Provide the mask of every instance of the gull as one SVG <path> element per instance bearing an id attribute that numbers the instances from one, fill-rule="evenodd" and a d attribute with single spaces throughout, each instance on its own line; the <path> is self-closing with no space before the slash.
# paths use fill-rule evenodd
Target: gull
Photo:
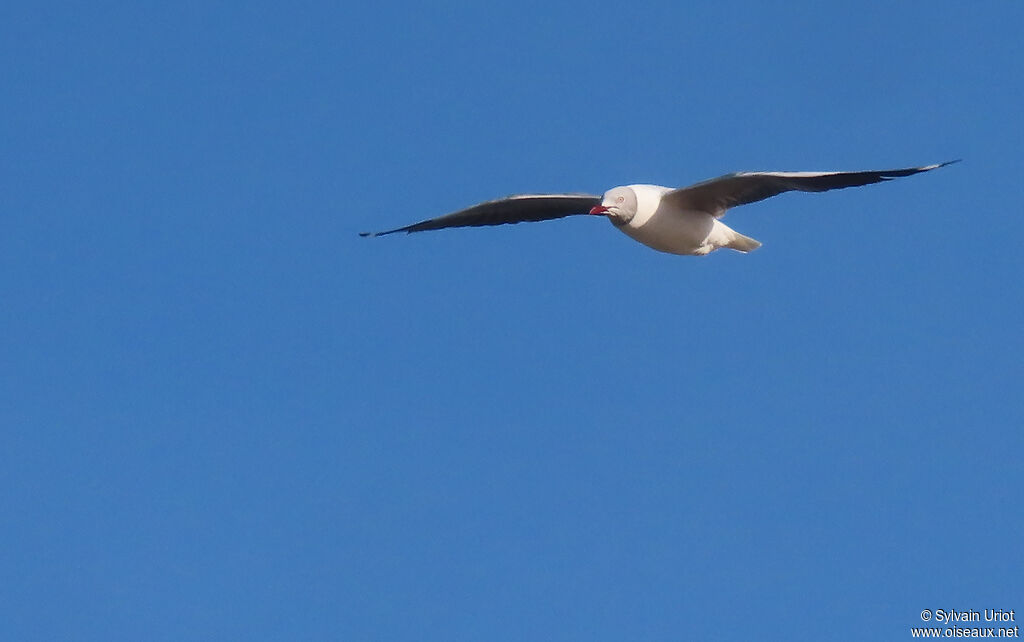
<path id="1" fill-rule="evenodd" d="M 681 188 L 642 184 L 613 187 L 602 196 L 575 193 L 553 194 L 522 194 L 485 202 L 462 210 L 402 227 L 378 233 L 360 233 L 365 237 L 404 232 L 408 233 L 456 227 L 485 226 L 556 219 L 574 215 L 597 215 L 607 217 L 614 226 L 633 239 L 658 251 L 680 255 L 706 255 L 720 248 L 728 248 L 745 253 L 762 246 L 759 241 L 736 232 L 719 220 L 731 207 L 757 202 L 788 191 L 817 192 L 867 185 L 929 171 L 957 162 L 950 161 L 925 166 L 898 169 L 843 172 L 737 172 Z"/>

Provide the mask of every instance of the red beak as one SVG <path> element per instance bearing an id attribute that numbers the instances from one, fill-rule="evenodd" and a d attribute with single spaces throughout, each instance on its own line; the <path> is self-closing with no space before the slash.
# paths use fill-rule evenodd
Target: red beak
<path id="1" fill-rule="evenodd" d="M 589 214 L 594 215 L 599 215 L 603 214 L 607 212 L 609 208 L 603 205 L 599 205 L 590 209 Z"/>

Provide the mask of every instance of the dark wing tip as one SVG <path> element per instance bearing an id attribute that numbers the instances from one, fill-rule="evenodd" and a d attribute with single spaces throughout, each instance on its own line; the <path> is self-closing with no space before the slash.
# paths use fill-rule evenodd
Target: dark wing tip
<path id="1" fill-rule="evenodd" d="M 920 168 L 918 168 L 922 171 L 928 171 L 944 167 L 961 162 L 964 159 L 956 159 L 947 161 Z"/>
<path id="2" fill-rule="evenodd" d="M 392 234 L 403 231 L 409 233 L 414 231 L 415 225 L 379 232 L 360 232 L 359 236 L 364 238 L 369 237 L 377 237 Z"/>
<path id="3" fill-rule="evenodd" d="M 879 177 L 884 181 L 888 181 L 894 179 L 913 175 L 930 171 L 951 165 L 962 161 L 962 158 L 920 167 L 897 170 L 891 170 L 884 172 L 880 172 Z"/>

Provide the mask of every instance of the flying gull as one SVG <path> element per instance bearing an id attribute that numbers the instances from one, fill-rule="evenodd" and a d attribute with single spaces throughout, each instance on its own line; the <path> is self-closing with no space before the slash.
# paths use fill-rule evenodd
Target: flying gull
<path id="1" fill-rule="evenodd" d="M 524 194 L 486 202 L 456 212 L 403 227 L 378 233 L 361 233 L 361 236 L 379 236 L 400 232 L 408 233 L 456 227 L 485 226 L 556 219 L 572 215 L 604 215 L 617 228 L 638 242 L 663 252 L 684 255 L 705 255 L 720 248 L 728 248 L 745 253 L 760 247 L 761 242 L 734 231 L 719 220 L 729 208 L 759 201 L 787 191 L 818 192 L 867 185 L 937 169 L 958 161 L 950 161 L 926 166 L 900 169 L 846 172 L 743 172 L 730 174 L 678 189 L 654 185 L 638 184 L 612 188 L 600 196 L 585 194 Z"/>

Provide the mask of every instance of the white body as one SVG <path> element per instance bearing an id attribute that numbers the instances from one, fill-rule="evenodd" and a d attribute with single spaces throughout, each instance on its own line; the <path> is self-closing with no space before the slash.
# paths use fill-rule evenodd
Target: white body
<path id="1" fill-rule="evenodd" d="M 737 233 L 707 212 L 677 209 L 661 197 L 674 189 L 661 186 L 639 184 L 626 186 L 636 195 L 637 205 L 636 214 L 626 223 L 620 224 L 612 217 L 612 222 L 625 234 L 644 245 L 663 252 L 682 255 L 703 255 L 721 247 L 729 247 L 742 251 L 750 251 L 761 244 Z"/>
<path id="2" fill-rule="evenodd" d="M 601 197 L 581 193 L 516 195 L 483 203 L 446 215 L 379 233 L 361 233 L 362 236 L 377 236 L 399 232 L 407 233 L 451 227 L 473 227 L 555 219 L 579 214 L 604 215 L 627 236 L 658 251 L 682 255 L 705 255 L 720 248 L 728 248 L 745 253 L 761 247 L 761 243 L 736 232 L 719 220 L 730 208 L 759 201 L 788 191 L 819 192 L 873 184 L 933 170 L 958 161 L 950 161 L 921 167 L 847 172 L 737 172 L 677 189 L 653 185 L 639 184 L 612 188 Z"/>

